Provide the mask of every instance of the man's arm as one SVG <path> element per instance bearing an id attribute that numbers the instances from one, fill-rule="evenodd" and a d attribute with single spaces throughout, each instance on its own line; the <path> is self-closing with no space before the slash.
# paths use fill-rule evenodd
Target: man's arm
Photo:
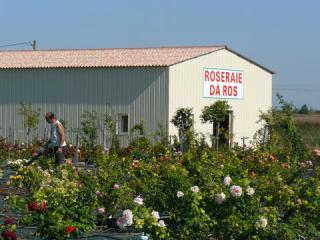
<path id="1" fill-rule="evenodd" d="M 59 124 L 57 124 L 57 130 L 60 137 L 60 141 L 58 151 L 61 152 L 62 152 L 62 144 L 64 143 L 65 139 L 65 135 L 63 126 Z"/>

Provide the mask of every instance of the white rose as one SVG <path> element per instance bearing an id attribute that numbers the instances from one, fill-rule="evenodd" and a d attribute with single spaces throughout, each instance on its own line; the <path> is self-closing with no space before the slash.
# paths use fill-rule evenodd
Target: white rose
<path id="1" fill-rule="evenodd" d="M 133 223 L 133 214 L 131 210 L 130 209 L 126 209 L 128 210 L 123 211 L 122 215 L 123 216 L 117 219 L 117 225 L 122 229 L 128 226 L 131 226 Z"/>
<path id="2" fill-rule="evenodd" d="M 267 218 L 263 217 L 261 217 L 256 223 L 257 228 L 266 228 L 268 224 Z"/>
<path id="3" fill-rule="evenodd" d="M 123 216 L 126 220 L 127 221 L 127 225 L 129 226 L 133 224 L 133 214 L 131 210 L 129 209 L 123 211 Z"/>
<path id="4" fill-rule="evenodd" d="M 184 193 L 182 191 L 178 191 L 176 195 L 177 195 L 178 198 L 180 198 L 184 196 Z"/>
<path id="5" fill-rule="evenodd" d="M 229 186 L 231 184 L 232 180 L 230 176 L 228 174 L 224 179 L 223 183 L 225 186 Z"/>
<path id="6" fill-rule="evenodd" d="M 232 187 L 231 185 L 230 192 L 233 197 L 240 197 L 242 194 L 242 188 L 240 186 L 234 185 Z"/>
<path id="7" fill-rule="evenodd" d="M 200 190 L 198 186 L 193 186 L 192 188 L 191 186 L 191 191 L 194 193 L 198 193 Z"/>
<path id="8" fill-rule="evenodd" d="M 224 202 L 226 197 L 224 193 L 222 192 L 220 193 L 219 193 L 216 195 L 215 202 L 220 205 L 221 204 Z"/>
<path id="9" fill-rule="evenodd" d="M 134 198 L 133 202 L 134 200 L 134 204 L 135 203 L 139 205 L 143 205 L 143 198 L 139 197 L 141 196 L 136 196 L 138 197 Z"/>
<path id="10" fill-rule="evenodd" d="M 166 227 L 165 222 L 162 220 L 160 220 L 158 224 L 158 226 L 162 227 Z"/>
<path id="11" fill-rule="evenodd" d="M 160 217 L 160 216 L 158 211 L 154 211 L 153 209 L 152 213 L 151 213 L 154 218 L 159 219 Z"/>
<path id="12" fill-rule="evenodd" d="M 255 192 L 255 190 L 251 187 L 247 187 L 246 192 L 246 194 L 250 196 L 254 194 Z"/>

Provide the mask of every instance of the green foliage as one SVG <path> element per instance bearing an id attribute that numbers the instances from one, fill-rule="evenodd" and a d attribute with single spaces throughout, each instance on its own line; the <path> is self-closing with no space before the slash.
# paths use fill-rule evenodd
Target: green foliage
<path id="1" fill-rule="evenodd" d="M 184 132 L 191 129 L 193 125 L 193 119 L 192 108 L 178 108 L 176 112 L 171 121 L 172 124 L 176 127 L 183 132 Z"/>
<path id="2" fill-rule="evenodd" d="M 189 149 L 185 155 L 166 145 L 148 144 L 142 148 L 135 144 L 127 148 L 127 153 L 122 157 L 115 155 L 107 155 L 102 152 L 96 161 L 100 162 L 95 176 L 89 172 L 69 166 L 60 166 L 51 170 L 51 166 L 39 161 L 31 166 L 18 169 L 17 175 L 12 176 L 8 184 L 28 192 L 30 195 L 11 195 L 8 201 L 12 207 L 22 213 L 25 223 L 36 225 L 38 234 L 44 238 L 55 239 L 63 239 L 81 236 L 82 233 L 92 231 L 99 225 L 107 225 L 110 220 L 108 216 L 112 215 L 114 219 L 119 219 L 124 209 L 131 209 L 133 216 L 133 225 L 126 228 L 127 231 L 145 232 L 152 235 L 153 239 L 209 239 L 209 236 L 218 239 L 295 239 L 302 237 L 309 239 L 317 239 L 320 235 L 319 221 L 320 169 L 312 158 L 298 164 L 283 162 L 284 154 L 272 153 L 258 149 L 248 149 L 245 153 L 234 150 L 213 151 L 203 143 L 203 138 L 194 136 Z M 29 202 L 46 203 L 46 211 L 31 211 L 25 207 Z M 236 198 L 231 190 L 232 184 L 241 187 L 242 193 Z M 165 216 L 163 225 L 152 215 L 152 211 L 159 211 L 161 216 Z M 72 234 L 66 234 L 66 228 L 69 224 L 78 230 Z M 137 204 L 132 200 L 139 195 L 144 199 L 142 205 Z M 96 208 L 104 208 L 106 212 L 102 215 L 96 214 Z M 225 197 L 221 203 L 217 202 L 217 195 L 223 193 Z M 230 186 L 223 181 L 228 175 L 232 180 Z M 254 192 L 247 192 L 250 186 Z M 265 219 L 265 226 L 260 222 Z M 197 192 L 195 186 L 200 187 Z M 290 152 L 285 158 L 290 157 Z M 138 161 L 137 156 L 142 157 Z"/>
<path id="3" fill-rule="evenodd" d="M 292 119 L 292 106 L 280 99 L 282 108 L 271 110 L 261 116 L 269 131 L 269 137 L 264 148 L 264 142 L 258 142 L 257 147 L 242 149 L 221 149 L 214 151 L 208 147 L 203 136 L 197 134 L 187 127 L 189 120 L 177 117 L 177 126 L 184 130 L 185 143 L 189 146 L 184 153 L 176 151 L 178 144 L 170 145 L 164 139 L 154 144 L 144 137 L 135 139 L 131 145 L 115 154 L 106 154 L 100 146 L 96 145 L 91 148 L 94 160 L 97 164 L 97 171 L 95 175 L 89 171 L 69 166 L 53 167 L 43 158 L 27 167 L 12 163 L 17 173 L 10 177 L 8 185 L 28 194 L 18 195 L 13 191 L 7 200 L 13 209 L 20 212 L 23 217 L 23 223 L 37 225 L 37 234 L 46 239 L 66 239 L 81 237 L 83 233 L 94 231 L 99 227 L 117 228 L 125 210 L 132 214 L 132 222 L 121 231 L 144 232 L 151 235 L 153 239 L 180 239 L 184 240 L 203 239 L 279 239 L 288 240 L 320 238 L 319 214 L 320 208 L 320 169 L 317 155 L 308 154 L 300 141 Z M 18 152 L 12 156 L 20 156 L 21 147 L 14 148 L 4 141 L 0 142 L 0 154 L 7 156 L 8 152 Z M 108 116 L 105 122 L 111 132 L 115 130 L 112 117 Z M 32 210 L 34 205 L 26 206 L 34 202 L 38 208 L 45 202 L 45 210 Z M 95 118 L 89 117 L 89 128 L 94 129 Z M 181 116 L 192 116 L 189 110 Z M 160 220 L 155 215 L 155 211 L 160 212 Z M 74 232 L 67 232 L 68 227 L 74 228 Z M 102 213 L 98 213 L 98 209 L 103 209 Z M 220 119 L 215 116 L 214 121 Z"/>
<path id="4" fill-rule="evenodd" d="M 298 113 L 301 114 L 309 114 L 310 112 L 310 111 L 307 105 L 305 104 L 304 103 L 301 107 L 301 108 Z"/>
<path id="5" fill-rule="evenodd" d="M 109 114 L 105 114 L 104 118 L 104 122 L 107 130 L 111 136 L 111 144 L 110 149 L 109 151 L 111 155 L 114 154 L 118 154 L 120 151 L 120 142 L 117 135 L 116 127 L 116 123 L 113 118 L 112 115 Z"/>
<path id="6" fill-rule="evenodd" d="M 180 151 L 184 152 L 188 148 L 191 141 L 190 141 L 193 137 L 193 133 L 192 129 L 193 123 L 193 119 L 192 108 L 179 108 L 176 112 L 171 121 L 178 129 L 179 131 L 179 138 L 180 142 L 179 147 Z"/>
<path id="7" fill-rule="evenodd" d="M 36 129 L 38 126 L 40 120 L 39 119 L 40 114 L 39 111 L 33 110 L 31 104 L 27 103 L 21 102 L 18 110 L 18 114 L 22 116 L 23 118 L 24 127 L 27 129 L 27 134 L 28 136 L 31 129 Z"/>
<path id="8" fill-rule="evenodd" d="M 144 135 L 144 123 L 143 119 L 140 123 L 136 124 L 132 127 L 130 131 L 132 135 L 133 134 L 136 132 L 140 135 Z"/>
<path id="9" fill-rule="evenodd" d="M 49 239 L 64 239 L 71 234 L 66 233 L 66 227 L 69 225 L 76 227 L 76 231 L 71 237 L 77 235 L 82 232 L 87 232 L 92 231 L 95 227 L 96 216 L 91 213 L 96 210 L 97 198 L 95 193 L 96 185 L 95 177 L 90 172 L 74 169 L 69 166 L 62 166 L 53 170 L 45 170 L 40 167 L 34 167 L 30 166 L 19 168 L 18 175 L 11 178 L 11 185 L 21 188 L 28 189 L 30 195 L 24 197 L 23 201 L 19 200 L 18 196 L 11 196 L 8 203 L 12 205 L 17 209 L 24 213 L 24 220 L 25 224 L 35 224 L 37 227 L 37 232 L 42 238 Z M 31 209 L 30 205 L 36 207 Z"/>
<path id="10" fill-rule="evenodd" d="M 81 119 L 80 140 L 82 153 L 84 157 L 87 161 L 93 162 L 96 157 L 97 150 L 101 149 L 97 146 L 97 136 L 98 138 L 97 131 L 100 120 L 100 116 L 95 111 L 89 112 L 90 111 L 86 111 L 82 114 Z"/>
<path id="11" fill-rule="evenodd" d="M 202 123 L 206 123 L 208 122 L 212 124 L 213 124 L 212 135 L 212 146 L 216 148 L 218 148 L 218 146 L 222 144 L 223 147 L 227 147 L 229 145 L 228 142 L 230 135 L 229 130 L 225 127 L 222 126 L 222 123 L 229 119 L 228 118 L 229 112 L 231 108 L 226 101 L 216 101 L 215 103 L 209 106 L 205 106 L 203 110 L 202 109 L 201 119 Z"/>
<path id="12" fill-rule="evenodd" d="M 295 122 L 296 127 L 298 132 L 306 146 L 307 146 L 310 148 L 315 148 L 319 146 L 320 146 L 320 121 L 319 123 L 299 122 Z"/>
<path id="13" fill-rule="evenodd" d="M 92 112 L 86 111 L 82 114 L 81 119 L 81 140 L 85 143 L 89 145 L 94 145 L 97 139 L 97 127 L 98 129 L 99 119 L 100 121 L 98 114 L 94 111 Z"/>
<path id="14" fill-rule="evenodd" d="M 161 143 L 159 144 L 168 145 L 169 143 L 168 134 L 164 127 L 163 126 L 159 124 L 158 126 L 158 130 L 155 133 L 155 141 Z"/>
<path id="15" fill-rule="evenodd" d="M 228 115 L 228 111 L 230 110 L 230 106 L 228 105 L 226 101 L 216 101 L 215 103 L 209 106 L 205 106 L 203 110 L 202 111 L 201 119 L 203 123 L 209 122 L 210 123 L 215 123 L 224 121 L 227 115 Z"/>
<path id="16" fill-rule="evenodd" d="M 261 121 L 264 125 L 263 129 L 259 130 L 256 137 L 258 143 L 261 147 L 265 147 L 272 153 L 276 153 L 276 151 L 279 155 L 281 151 L 284 155 L 288 155 L 290 156 L 289 160 L 296 163 L 303 159 L 307 158 L 307 150 L 297 129 L 293 119 L 293 107 L 290 103 L 285 102 L 281 96 L 278 96 L 280 105 L 280 109 L 272 109 L 260 115 Z"/>

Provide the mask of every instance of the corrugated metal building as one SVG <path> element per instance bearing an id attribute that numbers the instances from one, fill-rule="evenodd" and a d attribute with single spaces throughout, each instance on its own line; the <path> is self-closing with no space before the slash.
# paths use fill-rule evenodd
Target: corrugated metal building
<path id="1" fill-rule="evenodd" d="M 204 106 L 212 104 L 218 99 L 227 99 L 233 110 L 232 130 L 235 142 L 239 142 L 242 136 L 251 138 L 258 128 L 257 122 L 260 111 L 264 111 L 271 107 L 272 101 L 272 71 L 254 62 L 225 46 L 206 46 L 202 47 L 181 47 L 73 50 L 4 51 L 0 51 L 0 135 L 7 137 L 9 128 L 14 129 L 19 137 L 23 132 L 23 126 L 22 119 L 17 113 L 20 102 L 29 102 L 36 109 L 40 108 L 43 114 L 47 111 L 54 111 L 59 118 L 66 120 L 68 129 L 80 127 L 80 117 L 84 110 L 113 113 L 119 123 L 119 133 L 122 137 L 124 145 L 128 130 L 143 119 L 147 134 L 155 133 L 160 123 L 170 135 L 177 134 L 177 129 L 169 122 L 178 107 L 193 107 L 195 122 L 194 129 L 210 136 L 213 127 L 207 124 L 202 124 L 199 117 Z M 212 84 L 223 84 L 235 86 L 238 85 L 239 96 L 227 95 L 216 96 L 212 91 Z M 233 73 L 241 75 L 240 84 L 228 79 Z M 43 120 L 40 125 L 38 135 L 42 135 L 47 123 Z M 218 78 L 210 78 L 221 73 L 221 79 L 217 82 Z M 227 79 L 223 74 L 229 75 Z"/>

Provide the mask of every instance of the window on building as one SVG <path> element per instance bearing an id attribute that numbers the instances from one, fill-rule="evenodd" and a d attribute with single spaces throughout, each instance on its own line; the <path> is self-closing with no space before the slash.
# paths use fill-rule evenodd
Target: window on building
<path id="1" fill-rule="evenodd" d="M 119 116 L 119 131 L 120 135 L 122 132 L 122 134 L 124 133 L 128 133 L 129 129 L 129 119 L 127 114 L 122 114 L 120 115 Z"/>

